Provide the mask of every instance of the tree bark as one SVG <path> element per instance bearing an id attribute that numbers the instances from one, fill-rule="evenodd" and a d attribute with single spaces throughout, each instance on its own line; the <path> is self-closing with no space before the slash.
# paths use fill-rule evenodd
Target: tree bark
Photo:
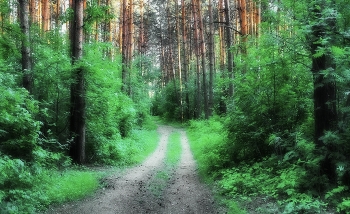
<path id="1" fill-rule="evenodd" d="M 185 112 L 186 119 L 190 119 L 190 102 L 188 90 L 188 53 L 187 38 L 186 19 L 186 8 L 185 1 L 183 0 L 181 0 L 181 4 L 182 8 L 181 7 L 182 13 L 182 37 L 183 49 L 182 47 L 183 53 L 183 58 L 182 56 L 183 62 L 183 74 L 184 78 L 185 94 L 185 101 L 186 105 Z"/>
<path id="2" fill-rule="evenodd" d="M 206 51 L 204 33 L 204 27 L 202 13 L 202 9 L 200 0 L 197 0 L 198 17 L 199 37 L 199 46 L 201 55 L 202 75 L 202 82 L 203 88 L 202 86 L 203 94 L 203 99 L 204 109 L 205 119 L 209 119 L 209 115 L 208 98 L 208 93 L 206 75 L 207 75 L 206 62 Z"/>
<path id="3" fill-rule="evenodd" d="M 176 16 L 176 23 L 177 41 L 177 46 L 178 64 L 179 83 L 180 92 L 179 97 L 179 99 L 181 111 L 181 122 L 183 122 L 184 118 L 183 98 L 183 89 L 182 72 L 181 55 L 181 51 L 180 32 L 180 26 L 179 7 L 179 2 L 175 0 L 174 1 L 175 5 L 176 3 L 176 8 L 175 12 Z"/>
<path id="4" fill-rule="evenodd" d="M 196 0 L 192 0 L 192 10 L 194 26 L 194 40 L 195 46 L 194 44 L 196 59 L 196 80 L 195 84 L 196 86 L 195 105 L 194 114 L 195 112 L 195 118 L 199 118 L 202 112 L 201 105 L 201 90 L 200 71 L 200 51 L 199 32 L 198 14 L 197 3 L 196 5 Z"/>
<path id="5" fill-rule="evenodd" d="M 49 30 L 50 30 L 50 5 L 49 0 L 42 0 L 42 30 L 45 32 Z"/>
<path id="6" fill-rule="evenodd" d="M 208 45 L 209 53 L 209 87 L 208 85 L 209 93 L 208 108 L 208 112 L 209 116 L 212 116 L 213 112 L 213 108 L 214 98 L 213 92 L 214 72 L 214 60 L 215 62 L 214 55 L 214 31 L 213 24 L 214 20 L 213 19 L 213 15 L 212 0 L 209 0 L 208 8 L 209 16 L 209 40 Z"/>
<path id="7" fill-rule="evenodd" d="M 74 70 L 73 78 L 74 82 L 71 86 L 71 98 L 70 121 L 70 128 L 71 140 L 70 155 L 74 162 L 82 165 L 85 161 L 85 97 L 84 76 L 84 72 L 83 68 L 79 67 Z M 84 0 L 74 0 L 72 6 L 73 11 L 74 9 L 74 20 L 71 24 L 70 35 L 71 40 L 72 64 L 76 64 L 80 60 L 82 59 L 83 53 L 83 16 Z"/>
<path id="8" fill-rule="evenodd" d="M 122 90 L 124 93 L 128 93 L 127 81 L 128 71 L 128 43 L 127 45 L 128 38 L 127 40 L 128 32 L 127 13 L 127 0 L 123 0 L 122 3 L 122 48 L 121 46 L 122 52 Z"/>
<path id="9" fill-rule="evenodd" d="M 219 25 L 219 46 L 220 58 L 219 62 L 220 64 L 221 78 L 226 78 L 225 65 L 226 56 L 225 51 L 225 41 L 224 37 L 225 32 L 225 28 L 223 25 Z M 222 87 L 222 96 L 220 96 L 219 106 L 218 111 L 219 114 L 225 114 L 227 110 L 225 99 L 227 97 L 228 91 L 226 87 Z M 218 5 L 218 11 L 219 11 L 218 15 L 219 19 L 219 23 L 224 23 L 225 15 L 224 5 L 223 0 L 219 0 Z"/>
<path id="10" fill-rule="evenodd" d="M 29 41 L 30 37 L 29 16 L 29 4 L 28 0 L 19 0 L 19 14 L 21 30 L 22 34 L 23 34 L 22 39 L 21 49 L 22 59 L 22 63 L 21 61 L 22 67 L 23 78 L 22 81 L 23 87 L 29 91 L 30 92 L 32 92 L 33 82 L 32 72 L 31 55 L 30 43 Z"/>
<path id="11" fill-rule="evenodd" d="M 233 84 L 232 81 L 234 76 L 233 71 L 234 64 L 233 61 L 233 54 L 230 50 L 230 49 L 232 45 L 232 34 L 230 26 L 230 19 L 231 15 L 230 11 L 229 2 L 228 0 L 224 0 L 225 8 L 225 18 L 226 26 L 225 30 L 226 34 L 227 56 L 227 67 L 228 77 L 230 82 L 228 88 L 228 96 L 231 97 L 233 96 L 234 90 Z"/>

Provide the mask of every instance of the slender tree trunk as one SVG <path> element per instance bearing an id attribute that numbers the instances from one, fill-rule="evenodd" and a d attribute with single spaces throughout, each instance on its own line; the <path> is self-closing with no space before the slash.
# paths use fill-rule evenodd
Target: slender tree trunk
<path id="1" fill-rule="evenodd" d="M 198 19 L 199 35 L 199 46 L 201 55 L 202 75 L 202 84 L 204 108 L 205 119 L 208 119 L 209 117 L 208 97 L 208 93 L 206 75 L 207 75 L 206 66 L 206 51 L 204 33 L 204 29 L 202 13 L 202 9 L 201 5 L 200 0 L 197 0 Z"/>
<path id="2" fill-rule="evenodd" d="M 74 162 L 82 165 L 85 161 L 85 98 L 84 75 L 84 71 L 82 67 L 75 69 L 73 77 L 75 82 L 71 86 L 71 99 L 70 122 L 70 131 L 72 140 L 70 150 L 70 155 Z M 74 64 L 81 60 L 83 55 L 83 16 L 84 0 L 73 0 L 72 8 L 74 11 L 74 20 L 71 24 L 70 35 L 71 40 L 72 58 L 72 63 Z"/>
<path id="3" fill-rule="evenodd" d="M 194 26 L 194 41 L 195 45 L 196 65 L 196 84 L 195 107 L 195 118 L 199 118 L 202 112 L 201 105 L 201 90 L 200 71 L 200 51 L 199 32 L 198 13 L 198 9 L 197 7 L 196 0 L 192 0 L 192 5 L 193 11 L 192 9 L 193 14 Z"/>
<path id="4" fill-rule="evenodd" d="M 119 13 L 120 20 L 119 23 L 118 42 L 120 54 L 123 54 L 123 41 L 124 35 L 123 37 L 124 25 L 124 0 L 121 0 L 120 4 Z"/>
<path id="5" fill-rule="evenodd" d="M 123 0 L 122 3 L 122 27 L 122 91 L 125 93 L 129 92 L 128 91 L 128 86 L 127 88 L 128 81 L 127 83 L 128 69 L 128 45 L 127 43 L 128 39 L 127 37 L 129 33 L 128 34 L 127 13 L 127 0 Z"/>
<path id="6" fill-rule="evenodd" d="M 57 1 L 56 6 L 56 13 L 55 22 L 56 28 L 59 28 L 60 26 L 60 15 L 61 11 L 60 6 L 61 8 L 61 3 L 60 1 L 62 0 L 55 0 Z"/>
<path id="7" fill-rule="evenodd" d="M 186 106 L 185 111 L 186 119 L 190 119 L 190 105 L 188 89 L 188 57 L 187 53 L 188 53 L 187 39 L 186 18 L 186 8 L 185 1 L 183 0 L 181 0 L 181 4 L 182 8 L 181 7 L 182 13 L 182 37 L 183 49 L 182 47 L 183 53 L 183 58 L 182 56 L 183 62 L 183 68 L 185 91 L 185 100 Z"/>
<path id="8" fill-rule="evenodd" d="M 167 1 L 167 10 L 166 8 L 167 14 L 167 36 L 168 40 L 167 45 L 168 49 L 167 54 L 168 52 L 168 62 L 170 63 L 167 63 L 169 67 L 168 66 L 170 78 L 173 82 L 174 86 L 174 90 L 176 94 L 177 99 L 175 100 L 180 101 L 179 96 L 178 92 L 177 94 L 176 75 L 175 64 L 173 46 L 173 33 L 170 18 L 171 20 L 169 1 Z"/>
<path id="9" fill-rule="evenodd" d="M 174 0 L 175 5 L 176 3 L 176 8 L 175 12 L 176 16 L 176 23 L 177 41 L 177 46 L 178 64 L 179 83 L 180 93 L 179 97 L 181 112 L 181 122 L 185 121 L 184 120 L 184 116 L 183 97 L 183 89 L 182 76 L 182 72 L 181 55 L 181 51 L 180 32 L 180 26 L 179 7 L 179 2 L 176 0 Z"/>
<path id="10" fill-rule="evenodd" d="M 23 77 L 22 81 L 23 87 L 29 91 L 30 92 L 32 91 L 33 83 L 32 71 L 31 56 L 31 52 L 29 38 L 30 40 L 29 13 L 29 4 L 28 0 L 19 0 L 19 13 L 21 29 L 23 35 L 22 40 L 22 45 L 21 49 L 22 57 L 22 67 Z"/>
<path id="11" fill-rule="evenodd" d="M 214 71 L 214 31 L 213 24 L 214 20 L 213 19 L 213 15 L 212 0 L 209 0 L 208 8 L 209 14 L 209 40 L 208 44 L 209 54 L 209 84 L 208 89 L 209 87 L 209 94 L 208 107 L 209 113 L 208 111 L 209 116 L 212 116 L 213 112 L 213 105 L 214 101 L 213 94 Z"/>
<path id="12" fill-rule="evenodd" d="M 226 58 L 225 51 L 225 41 L 224 37 L 225 31 L 225 27 L 220 23 L 224 23 L 224 20 L 225 12 L 223 4 L 223 0 L 219 0 L 218 5 L 218 9 L 219 13 L 218 14 L 220 26 L 219 24 L 219 45 L 220 59 L 219 61 L 221 74 L 221 78 L 226 78 L 225 65 L 225 56 Z M 227 88 L 225 87 L 223 88 L 222 89 L 222 96 L 220 96 L 219 106 L 218 111 L 219 114 L 225 114 L 227 110 L 225 99 L 227 98 L 228 92 Z"/>
<path id="13" fill-rule="evenodd" d="M 259 0 L 258 3 L 255 4 L 259 4 L 255 7 L 255 17 L 254 15 L 256 29 L 255 34 L 256 37 L 259 37 L 260 33 L 260 29 L 261 17 L 261 10 L 262 4 L 261 6 L 261 1 Z"/>
<path id="14" fill-rule="evenodd" d="M 226 34 L 227 54 L 227 67 L 228 77 L 230 82 L 228 88 L 228 96 L 231 97 L 233 96 L 234 90 L 233 84 L 232 81 L 234 76 L 233 71 L 234 66 L 233 61 L 233 54 L 230 50 L 230 48 L 232 45 L 232 34 L 230 24 L 230 18 L 231 16 L 229 4 L 229 0 L 224 0 L 225 8 L 225 18 L 226 26 L 225 30 Z"/>

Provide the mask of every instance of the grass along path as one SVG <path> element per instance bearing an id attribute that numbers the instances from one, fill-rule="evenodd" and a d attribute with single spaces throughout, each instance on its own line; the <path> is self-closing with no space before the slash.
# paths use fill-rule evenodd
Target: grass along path
<path id="1" fill-rule="evenodd" d="M 76 202 L 67 204 L 56 209 L 49 210 L 49 213 L 72 214 L 76 213 L 83 214 L 91 214 L 95 213 L 112 214 L 119 213 L 123 214 L 136 213 L 199 213 L 203 214 L 210 213 L 217 213 L 213 204 L 213 198 L 209 189 L 200 182 L 197 173 L 197 168 L 188 144 L 188 139 L 184 130 L 162 125 L 157 129 L 160 136 L 157 149 L 140 165 L 128 169 L 122 174 L 115 174 L 108 179 L 109 187 L 92 197 Z M 151 188 L 155 180 L 157 185 Z"/>

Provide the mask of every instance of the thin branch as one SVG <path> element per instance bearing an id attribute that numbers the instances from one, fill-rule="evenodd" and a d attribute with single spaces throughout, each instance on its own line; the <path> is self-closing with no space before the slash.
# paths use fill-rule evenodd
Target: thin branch
<path id="1" fill-rule="evenodd" d="M 224 24 L 219 26 L 221 26 L 232 29 L 233 30 L 242 36 L 244 35 L 241 33 L 241 32 L 234 28 L 226 24 L 228 23 L 224 22 L 223 22 L 216 21 L 212 23 Z"/>

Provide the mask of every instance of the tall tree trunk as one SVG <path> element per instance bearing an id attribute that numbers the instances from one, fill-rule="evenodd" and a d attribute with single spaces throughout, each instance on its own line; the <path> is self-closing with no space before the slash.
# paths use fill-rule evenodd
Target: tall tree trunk
<path id="1" fill-rule="evenodd" d="M 124 93 L 128 93 L 128 89 L 127 85 L 128 83 L 127 79 L 128 75 L 128 43 L 127 43 L 129 34 L 128 29 L 128 25 L 127 21 L 128 17 L 127 12 L 128 14 L 127 5 L 127 0 L 123 0 L 122 3 L 122 28 L 122 73 L 122 90 Z"/>
<path id="2" fill-rule="evenodd" d="M 29 9 L 30 11 L 30 15 L 31 23 L 35 23 L 36 21 L 36 0 L 30 0 L 30 5 Z"/>
<path id="3" fill-rule="evenodd" d="M 199 118 L 202 112 L 201 105 L 201 90 L 200 71 L 200 51 L 199 32 L 198 13 L 198 9 L 197 7 L 196 0 L 192 0 L 192 9 L 194 24 L 194 40 L 195 46 L 194 44 L 196 59 L 196 81 L 195 85 L 196 85 L 195 105 L 195 118 Z"/>
<path id="4" fill-rule="evenodd" d="M 190 102 L 188 90 L 188 53 L 187 38 L 186 19 L 186 8 L 185 1 L 183 0 L 181 0 L 181 4 L 182 8 L 181 7 L 182 13 L 182 37 L 183 49 L 182 47 L 183 53 L 183 58 L 182 56 L 183 62 L 183 68 L 185 91 L 185 100 L 186 106 L 185 111 L 186 119 L 190 119 Z"/>
<path id="5" fill-rule="evenodd" d="M 83 68 L 79 67 L 74 72 L 73 76 L 74 82 L 71 86 L 71 99 L 70 122 L 70 126 L 71 140 L 70 155 L 74 162 L 82 165 L 85 161 L 85 97 L 84 76 L 84 72 Z M 74 11 L 74 20 L 71 24 L 70 32 L 72 55 L 72 63 L 74 64 L 81 60 L 83 55 L 83 16 L 84 0 L 73 0 L 72 8 Z"/>
<path id="6" fill-rule="evenodd" d="M 255 36 L 258 37 L 259 37 L 260 33 L 260 29 L 261 17 L 261 9 L 262 5 L 261 4 L 261 0 L 260 0 L 256 3 L 255 11 L 255 15 L 254 17 L 255 21 L 254 19 L 256 29 L 255 32 Z"/>
<path id="7" fill-rule="evenodd" d="M 31 54 L 30 44 L 29 39 L 30 39 L 29 14 L 29 4 L 28 0 L 19 0 L 19 15 L 22 34 L 23 34 L 22 39 L 21 51 L 22 55 L 22 67 L 23 77 L 22 81 L 23 87 L 29 91 L 30 92 L 32 91 L 33 83 L 32 73 Z"/>
<path id="8" fill-rule="evenodd" d="M 129 33 L 128 38 L 128 94 L 131 98 L 132 94 L 132 76 L 131 78 L 132 72 L 131 74 L 132 68 L 132 62 L 134 46 L 134 20 L 133 16 L 134 12 L 134 5 L 133 0 L 129 0 L 129 1 L 128 24 L 129 25 L 128 30 Z"/>
<path id="9" fill-rule="evenodd" d="M 61 7 L 60 9 L 61 5 L 61 1 L 60 3 L 61 0 L 56 0 L 56 13 L 55 22 L 56 28 L 59 28 L 60 26 L 60 19 Z"/>
<path id="10" fill-rule="evenodd" d="M 167 50 L 168 58 L 168 62 L 169 68 L 168 66 L 170 78 L 173 82 L 174 86 L 174 90 L 176 94 L 177 99 L 175 100 L 180 101 L 179 96 L 177 92 L 176 77 L 176 73 L 174 56 L 173 52 L 173 33 L 171 23 L 171 18 L 169 2 L 168 0 L 167 3 L 166 9 L 167 15 L 167 42 L 168 52 Z"/>
<path id="11" fill-rule="evenodd" d="M 209 87 L 208 85 L 209 93 L 208 107 L 209 113 L 208 111 L 209 116 L 212 116 L 214 99 L 213 96 L 213 92 L 214 72 L 214 31 L 213 24 L 214 20 L 213 19 L 213 15 L 212 0 L 209 0 L 208 8 L 209 14 L 209 40 L 208 44 L 209 54 Z"/>
<path id="12" fill-rule="evenodd" d="M 223 0 L 219 0 L 218 5 L 218 9 L 219 13 L 218 14 L 220 26 L 219 24 L 219 47 L 220 59 L 219 61 L 221 74 L 221 78 L 226 78 L 225 67 L 225 56 L 226 58 L 225 49 L 225 41 L 224 37 L 225 31 L 225 26 L 220 23 L 224 23 L 224 21 L 225 13 Z M 223 94 L 220 98 L 218 112 L 220 114 L 225 114 L 227 110 L 226 104 L 225 102 L 225 98 L 227 98 L 228 91 L 226 87 L 225 87 L 223 88 L 222 89 L 222 94 Z"/>
<path id="13" fill-rule="evenodd" d="M 312 71 L 314 79 L 314 108 L 315 130 L 315 141 L 318 147 L 327 149 L 327 153 L 325 158 L 321 164 L 321 174 L 326 174 L 331 181 L 335 183 L 336 179 L 335 165 L 332 162 L 330 158 L 330 153 L 333 151 L 332 144 L 324 144 L 321 138 L 325 133 L 327 131 L 335 131 L 337 123 L 336 90 L 336 85 L 334 77 L 331 75 L 325 75 L 323 72 L 328 69 L 334 70 L 334 63 L 330 53 L 325 53 L 321 56 L 312 58 Z M 334 17 L 329 17 L 322 19 L 323 10 L 327 9 L 331 7 L 326 0 L 323 0 L 313 5 L 314 20 L 316 24 L 312 28 L 312 38 L 310 42 L 311 54 L 315 54 L 325 46 L 318 41 L 322 38 L 328 38 L 331 43 L 333 34 L 335 31 L 336 21 Z M 319 20 L 325 20 L 327 23 L 322 22 Z"/>
<path id="14" fill-rule="evenodd" d="M 45 32 L 49 30 L 50 30 L 50 5 L 49 0 L 42 0 L 42 30 Z"/>
<path id="15" fill-rule="evenodd" d="M 230 82 L 228 88 L 228 96 L 231 97 L 233 96 L 234 90 L 233 84 L 232 81 L 234 76 L 233 71 L 234 66 L 233 61 L 233 54 L 230 50 L 230 49 L 232 45 L 232 34 L 230 24 L 231 20 L 230 19 L 231 16 L 229 4 L 229 0 L 224 0 L 225 8 L 225 18 L 226 26 L 225 30 L 226 34 L 227 56 L 227 67 L 228 77 Z"/>
<path id="16" fill-rule="evenodd" d="M 175 12 L 176 16 L 176 23 L 177 41 L 177 46 L 178 64 L 179 83 L 180 93 L 179 97 L 181 112 L 181 121 L 182 123 L 184 119 L 184 115 L 183 98 L 183 89 L 182 76 L 182 72 L 181 55 L 181 51 L 180 32 L 180 26 L 179 7 L 179 2 L 176 0 L 174 0 L 175 5 L 176 3 L 176 8 Z"/>
<path id="17" fill-rule="evenodd" d="M 204 33 L 204 27 L 202 13 L 202 9 L 200 0 L 197 0 L 198 17 L 199 37 L 199 43 L 201 56 L 202 74 L 202 83 L 203 87 L 202 88 L 203 92 L 203 96 L 204 108 L 205 119 L 208 119 L 209 117 L 208 97 L 208 93 L 206 75 L 207 71 L 206 70 L 206 51 Z"/>

